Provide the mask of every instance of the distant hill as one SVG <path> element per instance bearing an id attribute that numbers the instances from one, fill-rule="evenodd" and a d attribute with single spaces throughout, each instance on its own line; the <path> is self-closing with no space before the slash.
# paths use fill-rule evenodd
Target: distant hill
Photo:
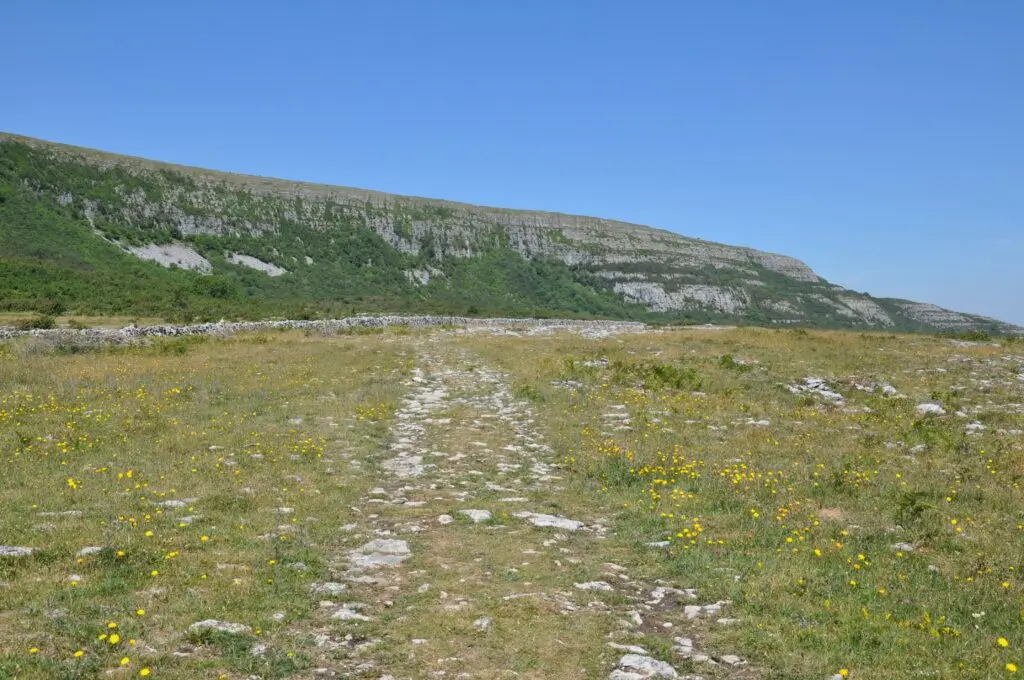
<path id="1" fill-rule="evenodd" d="M 590 217 L 485 207 L 355 189 L 195 169 L 0 133 L 0 309 L 155 315 L 177 321 L 228 318 L 339 316 L 355 312 L 437 312 L 478 315 L 600 317 L 673 322 L 720 322 L 903 330 L 1013 332 L 1020 330 L 996 320 L 900 299 L 875 298 L 831 284 L 795 258 L 695 239 L 639 225 Z"/>

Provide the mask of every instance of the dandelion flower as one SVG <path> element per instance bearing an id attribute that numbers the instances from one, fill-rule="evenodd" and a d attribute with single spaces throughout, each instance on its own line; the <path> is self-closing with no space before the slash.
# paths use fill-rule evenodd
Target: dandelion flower
<path id="1" fill-rule="evenodd" d="M 1007 639 L 1003 637 L 999 637 L 997 640 L 997 643 L 999 646 L 1004 648 L 1009 646 L 1009 643 Z"/>

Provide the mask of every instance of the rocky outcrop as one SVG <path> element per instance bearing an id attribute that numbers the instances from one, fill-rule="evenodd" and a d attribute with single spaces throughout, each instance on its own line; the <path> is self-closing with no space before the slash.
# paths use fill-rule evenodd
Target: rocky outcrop
<path id="1" fill-rule="evenodd" d="M 193 270 L 206 274 L 212 272 L 212 266 L 210 262 L 192 248 L 178 244 L 155 245 L 151 244 L 142 246 L 129 246 L 124 249 L 139 258 L 145 260 L 153 261 L 166 267 L 176 267 Z"/>
<path id="2" fill-rule="evenodd" d="M 685 285 L 674 291 L 666 291 L 662 284 L 655 282 L 624 281 L 615 283 L 614 290 L 629 300 L 643 304 L 653 311 L 668 311 L 690 309 L 710 309 L 726 314 L 737 314 L 749 306 L 749 298 L 742 290 L 710 285 Z"/>
<path id="3" fill-rule="evenodd" d="M 188 325 L 168 325 L 130 326 L 119 329 L 96 328 L 86 329 L 46 329 L 24 330 L 0 326 L 0 341 L 21 337 L 32 337 L 52 340 L 56 342 L 106 343 L 123 344 L 149 338 L 200 336 L 207 335 L 220 336 L 267 331 L 298 330 L 324 334 L 340 333 L 354 329 L 396 327 L 459 327 L 467 329 L 496 330 L 511 332 L 521 329 L 534 334 L 565 330 L 598 337 L 618 333 L 644 331 L 647 327 L 644 323 L 611 321 L 586 321 L 562 319 L 484 319 L 450 316 L 356 316 L 341 319 L 321 320 L 293 320 L 211 323 Z"/>

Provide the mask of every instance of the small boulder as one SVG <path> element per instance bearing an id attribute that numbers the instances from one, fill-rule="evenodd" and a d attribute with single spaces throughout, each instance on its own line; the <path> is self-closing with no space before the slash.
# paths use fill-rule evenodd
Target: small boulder
<path id="1" fill-rule="evenodd" d="M 460 515 L 467 517 L 475 523 L 481 523 L 490 520 L 492 516 L 491 512 L 487 510 L 477 509 L 465 509 L 463 510 L 458 510 Z"/>
<path id="2" fill-rule="evenodd" d="M 34 551 L 34 548 L 14 546 L 0 546 L 0 557 L 27 557 L 32 555 Z"/>
<path id="3" fill-rule="evenodd" d="M 188 632 L 194 634 L 199 634 L 204 632 L 211 631 L 237 635 L 245 635 L 252 632 L 252 628 L 244 624 L 221 621 L 214 619 L 207 619 L 195 623 L 189 626 Z"/>

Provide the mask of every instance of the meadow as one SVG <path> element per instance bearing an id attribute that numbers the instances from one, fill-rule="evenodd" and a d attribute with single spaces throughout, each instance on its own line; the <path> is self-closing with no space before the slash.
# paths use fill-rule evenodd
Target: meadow
<path id="1" fill-rule="evenodd" d="M 524 326 L 501 329 L 390 329 L 329 335 L 294 332 L 154 340 L 136 346 L 54 347 L 28 337 L 0 344 L 0 675 L 21 678 L 607 678 L 1004 678 L 1024 667 L 1024 500 L 1024 344 L 1006 338 L 974 342 L 920 335 L 761 329 L 652 329 L 643 333 L 559 331 Z"/>

